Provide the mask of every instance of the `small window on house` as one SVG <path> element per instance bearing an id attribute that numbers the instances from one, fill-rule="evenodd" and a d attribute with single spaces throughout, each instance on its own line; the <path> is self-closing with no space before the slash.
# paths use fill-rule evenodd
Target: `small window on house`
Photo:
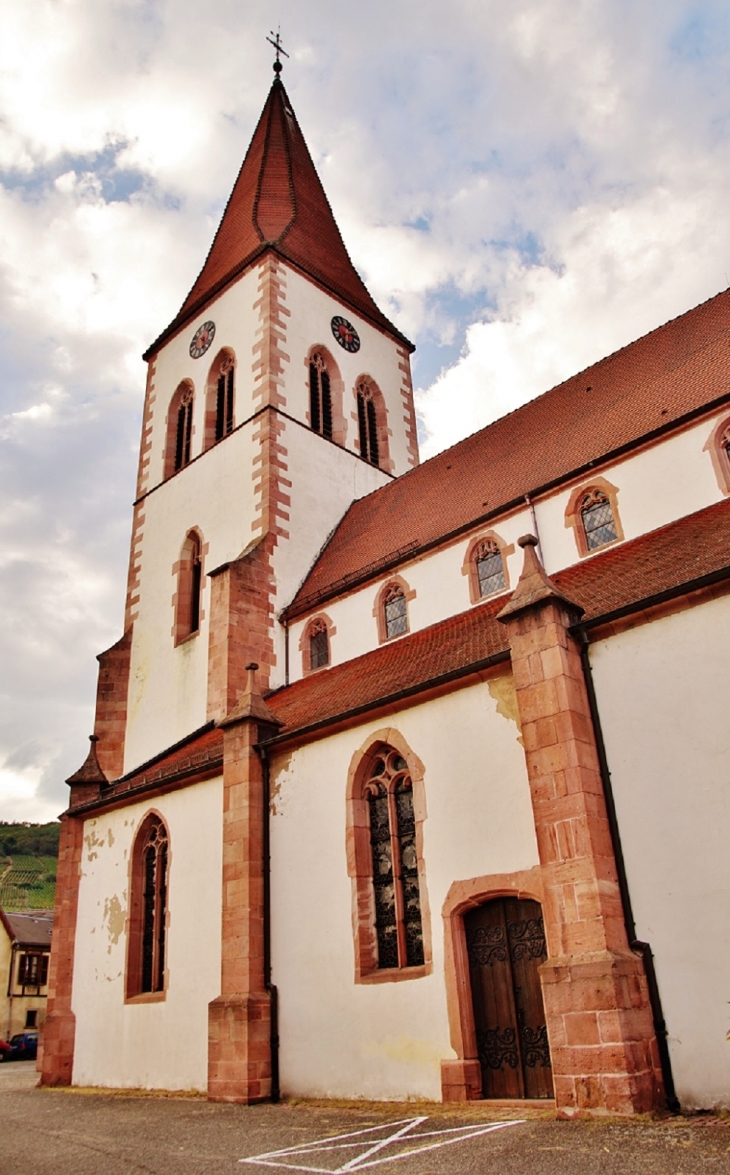
<path id="1" fill-rule="evenodd" d="M 181 396 L 176 415 L 176 436 L 174 466 L 174 472 L 178 471 L 190 462 L 191 452 L 192 421 L 193 405 L 193 391 L 191 387 L 186 387 Z"/>
<path id="2" fill-rule="evenodd" d="M 495 540 L 487 539 L 479 543 L 476 548 L 474 554 L 479 586 L 479 596 L 486 597 L 506 588 L 506 582 L 502 554 Z"/>
<path id="3" fill-rule="evenodd" d="M 314 670 L 329 665 L 330 658 L 327 626 L 324 620 L 314 620 L 310 626 L 309 631 L 309 659 L 310 669 Z"/>
<path id="4" fill-rule="evenodd" d="M 375 466 L 379 466 L 379 447 L 377 425 L 377 413 L 373 389 L 367 381 L 361 381 L 357 387 L 357 406 L 360 450 L 361 456 Z"/>
<path id="5" fill-rule="evenodd" d="M 406 598 L 403 590 L 400 585 L 394 584 L 387 589 L 383 597 L 385 637 L 388 639 L 404 633 L 408 631 L 407 610 Z"/>
<path id="6" fill-rule="evenodd" d="M 191 530 L 186 537 L 177 568 L 177 590 L 175 604 L 175 640 L 176 644 L 199 632 L 201 620 L 202 564 L 202 545 L 200 536 L 197 531 Z"/>
<path id="7" fill-rule="evenodd" d="M 310 360 L 309 371 L 310 415 L 310 424 L 313 431 L 331 440 L 333 435 L 332 414 L 332 399 L 330 381 L 330 375 L 324 358 L 320 352 L 314 352 Z"/>
<path id="8" fill-rule="evenodd" d="M 618 536 L 616 524 L 611 504 L 607 496 L 601 490 L 593 489 L 588 492 L 580 503 L 580 514 L 588 551 L 593 550 L 616 540 Z"/>
<path id="9" fill-rule="evenodd" d="M 165 967 L 169 840 L 166 827 L 158 815 L 152 814 L 144 820 L 133 845 L 127 973 L 127 997 L 163 992 L 165 987 Z"/>
<path id="10" fill-rule="evenodd" d="M 18 982 L 21 986 L 38 988 L 43 986 L 47 983 L 48 969 L 48 954 L 32 953 L 21 954 L 19 961 Z"/>
<path id="11" fill-rule="evenodd" d="M 37 1025 L 37 1010 L 27 1010 L 26 1012 L 25 1029 L 34 1029 Z"/>
<path id="12" fill-rule="evenodd" d="M 402 968 L 424 964 L 424 951 L 412 783 L 405 760 L 392 748 L 384 746 L 381 754 L 374 762 L 363 787 L 368 806 L 377 947 L 377 969 Z"/>
<path id="13" fill-rule="evenodd" d="M 219 441 L 232 432 L 233 428 L 234 392 L 234 371 L 235 367 L 233 357 L 226 354 L 220 363 L 217 381 L 215 427 L 215 442 Z"/>

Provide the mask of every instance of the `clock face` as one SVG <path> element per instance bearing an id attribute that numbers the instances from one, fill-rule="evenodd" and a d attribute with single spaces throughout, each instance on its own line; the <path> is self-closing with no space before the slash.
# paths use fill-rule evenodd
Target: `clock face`
<path id="1" fill-rule="evenodd" d="M 353 325 L 342 316 L 334 316 L 331 321 L 331 327 L 333 335 L 339 344 L 346 350 L 352 353 L 357 352 L 360 348 L 360 340 L 357 332 Z"/>
<path id="2" fill-rule="evenodd" d="M 193 337 L 189 349 L 191 357 L 198 358 L 202 356 L 208 349 L 212 343 L 215 335 L 215 325 L 213 321 L 208 321 L 198 328 Z"/>

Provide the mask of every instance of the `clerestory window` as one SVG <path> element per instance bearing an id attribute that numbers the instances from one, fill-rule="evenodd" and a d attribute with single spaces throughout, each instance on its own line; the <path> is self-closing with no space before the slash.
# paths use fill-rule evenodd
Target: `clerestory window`
<path id="1" fill-rule="evenodd" d="M 327 625 L 324 620 L 319 619 L 312 622 L 309 628 L 308 638 L 309 642 L 309 666 L 311 670 L 328 666 L 330 661 L 329 640 Z"/>
<path id="2" fill-rule="evenodd" d="M 386 639 L 408 632 L 407 606 L 405 594 L 401 586 L 396 584 L 388 587 L 383 597 L 384 622 Z"/>
<path id="3" fill-rule="evenodd" d="M 483 598 L 505 589 L 506 583 L 502 554 L 496 542 L 490 538 L 480 542 L 477 546 L 474 553 L 479 589 L 479 595 Z"/>
<path id="4" fill-rule="evenodd" d="M 591 488 L 581 501 L 580 506 L 580 515 L 588 551 L 596 549 L 608 543 L 615 541 L 618 537 L 616 523 L 609 498 L 600 490 Z"/>

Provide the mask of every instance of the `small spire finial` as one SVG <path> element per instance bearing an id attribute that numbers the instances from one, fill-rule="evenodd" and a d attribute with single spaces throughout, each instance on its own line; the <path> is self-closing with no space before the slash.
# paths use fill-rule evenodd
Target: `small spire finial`
<path id="1" fill-rule="evenodd" d="M 266 39 L 275 49 L 276 53 L 276 58 L 272 68 L 277 76 L 281 73 L 283 66 L 280 60 L 280 54 L 288 58 L 290 57 L 283 48 L 280 37 L 280 26 L 278 26 L 276 34 L 271 29 L 270 34 Z"/>

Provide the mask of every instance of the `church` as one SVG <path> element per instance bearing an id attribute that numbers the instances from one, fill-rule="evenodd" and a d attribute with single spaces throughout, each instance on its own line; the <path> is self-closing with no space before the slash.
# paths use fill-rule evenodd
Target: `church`
<path id="1" fill-rule="evenodd" d="M 419 463 L 410 364 L 413 346 L 376 306 L 349 258 L 276 65 L 275 78 L 209 253 L 178 314 L 149 348 L 124 624 L 119 641 L 100 655 L 95 730 L 63 816 L 41 1077 L 43 1084 L 204 1091 L 213 1100 L 249 1103 L 282 1097 L 477 1100 L 553 1106 L 560 1117 L 730 1106 L 730 773 L 727 677 L 730 664 L 730 291 L 714 297 L 429 460 Z"/>

